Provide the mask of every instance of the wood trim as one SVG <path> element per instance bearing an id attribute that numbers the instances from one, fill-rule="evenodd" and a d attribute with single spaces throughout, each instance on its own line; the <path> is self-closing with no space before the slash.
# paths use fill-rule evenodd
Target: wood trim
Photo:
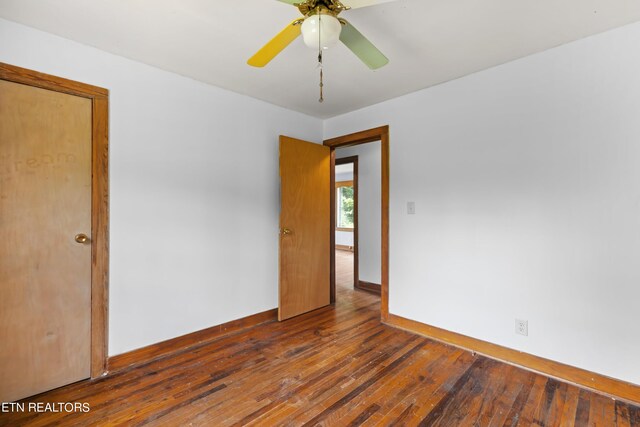
<path id="1" fill-rule="evenodd" d="M 359 161 L 358 156 L 350 156 L 341 161 L 353 161 L 354 199 L 354 215 L 353 242 L 354 254 L 353 269 L 354 287 L 359 281 L 359 229 Z"/>
<path id="2" fill-rule="evenodd" d="M 202 344 L 207 343 L 224 336 L 268 322 L 272 322 L 277 321 L 278 308 L 269 310 L 194 332 L 154 344 L 109 358 L 108 363 L 109 374 L 131 368 L 140 364 L 145 363 L 162 358 L 181 350 L 185 350 Z"/>
<path id="3" fill-rule="evenodd" d="M 334 304 L 336 299 L 336 271 L 335 242 L 336 214 L 336 200 L 335 181 L 335 150 L 331 149 L 330 152 L 330 228 L 330 274 L 329 278 L 330 284 L 329 283 L 330 291 L 330 304 Z"/>
<path id="4" fill-rule="evenodd" d="M 348 187 L 353 186 L 354 181 L 352 180 L 348 181 L 337 181 L 335 185 L 336 188 L 344 187 Z"/>
<path id="5" fill-rule="evenodd" d="M 353 246 L 343 245 L 336 244 L 335 247 L 336 250 L 341 250 L 353 252 Z"/>
<path id="6" fill-rule="evenodd" d="M 94 379 L 107 371 L 108 331 L 109 238 L 109 193 L 108 162 L 109 155 L 108 144 L 108 98 L 93 98 L 93 131 L 92 176 L 92 316 L 92 352 L 91 375 Z"/>
<path id="7" fill-rule="evenodd" d="M 637 405 L 640 401 L 640 386 L 544 358 L 467 336 L 392 314 L 389 314 L 386 324 L 407 331 L 441 342 L 484 355 L 484 356 L 523 368 L 527 370 L 560 380 L 577 386 Z"/>
<path id="8" fill-rule="evenodd" d="M 382 159 L 381 170 L 381 190 L 382 194 L 381 205 L 382 216 L 381 217 L 381 256 L 382 260 L 381 271 L 381 319 L 383 322 L 387 320 L 389 313 L 388 297 L 389 295 L 389 197 L 390 187 L 389 183 L 390 159 L 389 134 L 388 125 L 380 135 L 381 141 L 381 155 Z"/>
<path id="9" fill-rule="evenodd" d="M 108 98 L 109 91 L 103 88 L 62 78 L 15 66 L 0 62 L 0 79 L 14 82 L 50 90 L 93 99 L 98 98 Z"/>
<path id="10" fill-rule="evenodd" d="M 323 145 L 336 148 L 362 144 L 369 142 L 380 141 L 383 135 L 388 135 L 389 131 L 389 125 L 383 126 L 366 130 L 325 140 Z"/>
<path id="11" fill-rule="evenodd" d="M 390 146 L 389 125 L 379 127 L 325 140 L 323 144 L 330 147 L 332 155 L 331 160 L 332 177 L 331 188 L 335 185 L 334 179 L 335 153 L 336 148 L 358 145 L 365 143 L 379 141 L 381 142 L 381 265 L 381 318 L 383 322 L 387 321 L 389 314 L 388 296 L 389 292 L 389 196 L 390 188 L 389 184 L 390 168 Z M 331 288 L 335 294 L 335 255 L 332 249 L 331 270 Z M 332 231 L 335 227 L 335 197 L 332 201 L 331 221 Z M 354 237 L 355 254 L 358 250 L 358 231 L 356 222 L 356 229 Z M 357 255 L 354 255 L 354 265 L 358 266 Z M 355 284 L 360 282 L 354 270 Z M 332 248 L 336 241 L 332 240 Z M 354 179 L 356 169 L 354 164 Z M 331 237 L 335 239 L 334 232 Z"/>
<path id="12" fill-rule="evenodd" d="M 340 227 L 336 227 L 336 231 L 349 232 L 354 232 L 355 228 L 355 225 L 354 228 L 348 228 Z"/>
<path id="13" fill-rule="evenodd" d="M 360 280 L 356 283 L 355 288 L 359 289 L 374 293 L 378 295 L 381 295 L 381 286 L 382 285 L 374 283 Z"/>
<path id="14" fill-rule="evenodd" d="M 92 196 L 91 200 L 92 216 L 92 225 L 91 322 L 91 377 L 95 378 L 104 374 L 107 368 L 107 340 L 108 306 L 109 224 L 108 131 L 109 127 L 108 114 L 108 90 L 98 87 L 38 72 L 0 62 L 0 79 L 90 99 L 92 100 Z"/>

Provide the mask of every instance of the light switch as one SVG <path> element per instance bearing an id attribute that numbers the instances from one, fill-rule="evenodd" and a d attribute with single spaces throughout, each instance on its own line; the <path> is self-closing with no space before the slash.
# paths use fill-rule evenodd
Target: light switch
<path id="1" fill-rule="evenodd" d="M 407 202 L 407 214 L 415 214 L 415 202 L 411 201 Z"/>

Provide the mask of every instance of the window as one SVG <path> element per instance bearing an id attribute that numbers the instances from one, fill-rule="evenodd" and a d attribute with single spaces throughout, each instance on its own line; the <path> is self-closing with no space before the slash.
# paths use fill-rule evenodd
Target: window
<path id="1" fill-rule="evenodd" d="M 336 182 L 336 205 L 337 209 L 336 216 L 336 225 L 338 229 L 348 229 L 345 231 L 352 231 L 354 227 L 354 194 L 353 181 Z"/>

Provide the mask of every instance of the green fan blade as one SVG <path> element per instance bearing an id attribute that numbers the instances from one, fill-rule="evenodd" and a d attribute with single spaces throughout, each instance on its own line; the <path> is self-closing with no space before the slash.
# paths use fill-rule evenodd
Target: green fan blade
<path id="1" fill-rule="evenodd" d="M 384 3 L 390 2 L 396 0 L 340 0 L 343 4 L 351 9 L 353 9 L 371 6 L 378 5 Z"/>
<path id="2" fill-rule="evenodd" d="M 341 19 L 344 24 L 341 31 L 340 40 L 364 63 L 371 69 L 378 69 L 385 65 L 389 62 L 388 58 L 383 54 L 351 24 L 345 20 Z"/>

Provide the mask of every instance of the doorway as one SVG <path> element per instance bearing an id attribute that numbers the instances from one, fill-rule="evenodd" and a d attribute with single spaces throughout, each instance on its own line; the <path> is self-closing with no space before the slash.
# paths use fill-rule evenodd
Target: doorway
<path id="1" fill-rule="evenodd" d="M 0 63 L 0 237 L 0 315 L 0 400 L 13 401 L 83 379 L 100 376 L 106 371 L 107 340 L 108 197 L 108 90 Z"/>
<path id="2" fill-rule="evenodd" d="M 336 154 L 336 149 L 355 146 L 363 144 L 380 142 L 380 259 L 380 273 L 381 319 L 384 323 L 388 318 L 389 308 L 388 296 L 389 284 L 389 126 L 384 126 L 329 139 L 324 141 L 324 145 L 330 148 L 330 155 L 331 169 L 330 184 L 332 189 L 336 189 L 336 178 L 335 167 L 337 163 Z M 332 191 L 330 196 L 332 209 L 330 211 L 331 246 L 330 261 L 330 300 L 333 304 L 336 299 L 336 244 L 337 208 L 337 191 Z M 355 226 L 354 235 L 354 266 L 355 264 L 355 251 L 359 250 L 357 241 L 359 237 L 355 233 L 360 231 Z M 360 279 L 360 270 L 358 266 L 358 284 L 363 283 Z"/>
<path id="3" fill-rule="evenodd" d="M 335 173 L 336 149 L 378 142 L 380 147 L 380 192 L 379 260 L 380 264 L 380 303 L 381 321 L 387 322 L 389 314 L 388 289 L 389 285 L 389 126 L 384 126 L 327 140 L 321 145 L 281 135 L 279 156 L 280 174 L 279 289 L 278 317 L 280 321 L 321 308 L 336 302 L 336 178 Z M 360 254 L 359 244 L 355 243 L 354 248 Z M 358 278 L 361 283 L 360 265 L 358 266 Z M 357 229 L 361 229 L 359 220 Z M 360 179 L 360 167 L 358 173 Z"/>
<path id="4" fill-rule="evenodd" d="M 336 281 L 337 288 L 345 288 L 352 289 L 358 287 L 359 279 L 358 269 L 359 265 L 358 258 L 358 187 L 358 156 L 349 156 L 336 159 L 334 172 L 335 176 L 335 198 L 336 202 L 335 211 L 336 218 L 335 239 Z"/>

